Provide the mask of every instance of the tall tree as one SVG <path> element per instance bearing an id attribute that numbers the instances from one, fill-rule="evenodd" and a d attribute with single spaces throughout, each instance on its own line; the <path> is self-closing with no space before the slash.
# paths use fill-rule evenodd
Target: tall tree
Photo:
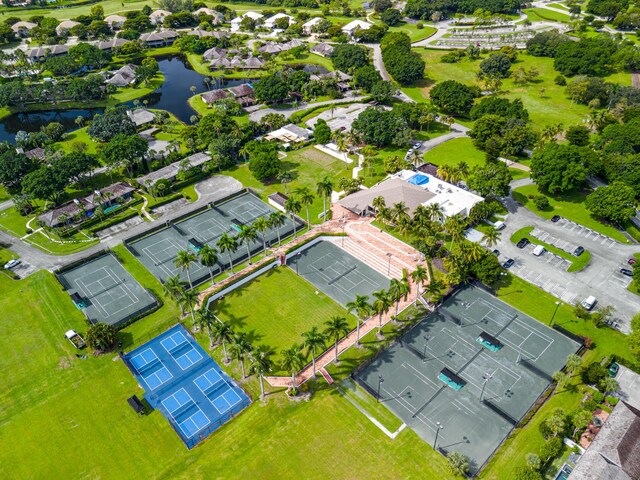
<path id="1" fill-rule="evenodd" d="M 194 321 L 194 325 L 201 330 L 206 330 L 210 342 L 209 349 L 213 348 L 214 341 L 213 330 L 217 322 L 214 314 L 205 307 L 204 307 L 197 311 L 195 322 Z"/>
<path id="2" fill-rule="evenodd" d="M 421 288 L 425 281 L 429 279 L 429 275 L 426 268 L 419 264 L 416 268 L 410 275 L 411 279 L 417 287 L 416 294 L 416 302 L 421 292 Z"/>
<path id="3" fill-rule="evenodd" d="M 236 360 L 240 362 L 242 373 L 242 379 L 246 378 L 245 367 L 245 359 L 252 350 L 252 346 L 248 339 L 247 335 L 244 333 L 241 333 L 234 335 L 230 345 L 231 354 Z"/>
<path id="4" fill-rule="evenodd" d="M 218 259 L 218 250 L 206 244 L 202 248 L 198 253 L 200 258 L 200 263 L 204 266 L 208 268 L 210 275 L 211 283 L 212 287 L 215 283 L 213 272 L 213 267 L 217 265 Z"/>
<path id="5" fill-rule="evenodd" d="M 490 225 L 486 229 L 484 234 L 482 240 L 486 244 L 489 249 L 496 245 L 499 239 L 501 234 L 494 226 Z"/>
<path id="6" fill-rule="evenodd" d="M 273 367 L 273 362 L 271 359 L 272 353 L 271 349 L 265 346 L 259 346 L 251 352 L 249 356 L 250 360 L 250 365 L 249 369 L 250 373 L 255 373 L 259 376 L 261 389 L 261 398 L 265 396 L 264 389 L 264 384 L 263 377 L 269 373 L 270 373 Z"/>
<path id="7" fill-rule="evenodd" d="M 265 232 L 269 229 L 269 225 L 267 217 L 263 216 L 257 219 L 253 222 L 252 227 L 254 231 L 258 233 L 262 236 L 263 245 L 263 249 L 266 253 L 267 246 L 266 248 L 266 243 Z"/>
<path id="8" fill-rule="evenodd" d="M 333 184 L 328 176 L 325 176 L 322 180 L 317 183 L 317 191 L 316 189 L 317 194 L 323 198 L 323 223 L 326 219 L 327 215 L 327 209 L 326 207 L 327 203 L 327 199 L 333 191 Z"/>
<path id="9" fill-rule="evenodd" d="M 380 290 L 372 293 L 375 299 L 372 303 L 372 310 L 377 314 L 379 318 L 378 331 L 378 335 L 381 336 L 382 334 L 382 316 L 388 312 L 391 306 L 392 302 L 388 293 L 384 290 Z"/>
<path id="10" fill-rule="evenodd" d="M 238 246 L 236 238 L 224 232 L 218 240 L 216 244 L 220 252 L 227 252 L 231 270 L 232 274 L 234 273 L 234 269 L 233 265 L 232 254 L 236 252 L 238 248 Z"/>
<path id="11" fill-rule="evenodd" d="M 236 237 L 240 243 L 244 243 L 246 247 L 249 263 L 250 265 L 252 262 L 251 253 L 249 245 L 257 239 L 257 234 L 255 230 L 252 226 L 248 225 L 242 225 Z"/>
<path id="12" fill-rule="evenodd" d="M 324 331 L 324 335 L 329 339 L 333 339 L 335 347 L 335 363 L 338 364 L 338 343 L 341 337 L 346 336 L 349 332 L 349 327 L 347 322 L 345 318 L 340 316 L 332 316 L 330 320 L 326 321 L 324 324 L 326 327 Z"/>
<path id="13" fill-rule="evenodd" d="M 275 228 L 277 233 L 278 241 L 278 248 L 281 244 L 280 229 L 286 222 L 286 217 L 281 211 L 275 211 L 269 214 L 268 223 L 270 228 Z"/>
<path id="14" fill-rule="evenodd" d="M 195 316 L 195 312 L 194 308 L 198 301 L 198 294 L 195 290 L 191 289 L 185 289 L 181 294 L 179 301 L 185 307 L 189 310 L 194 324 L 194 326 L 196 321 Z"/>
<path id="15" fill-rule="evenodd" d="M 319 354 L 323 352 L 325 348 L 325 338 L 323 334 L 319 331 L 317 326 L 313 326 L 309 331 L 302 334 L 304 338 L 304 344 L 310 354 L 312 358 L 312 362 L 313 376 L 316 377 L 316 354 Z"/>
<path id="16" fill-rule="evenodd" d="M 310 218 L 310 213 L 309 208 L 315 198 L 313 194 L 310 192 L 308 187 L 301 187 L 296 189 L 295 193 L 299 199 L 300 203 L 304 206 L 306 210 L 307 222 L 307 227 L 311 229 Z"/>
<path id="17" fill-rule="evenodd" d="M 294 239 L 297 235 L 296 226 L 295 215 L 299 213 L 302 207 L 301 202 L 297 198 L 292 196 L 287 199 L 284 206 L 286 211 L 291 217 L 293 223 L 294 231 Z"/>
<path id="18" fill-rule="evenodd" d="M 297 390 L 296 379 L 296 374 L 304 365 L 306 361 L 302 351 L 303 346 L 299 344 L 294 344 L 288 349 L 281 351 L 282 359 L 282 368 L 291 373 L 292 379 L 292 388 Z"/>
<path id="19" fill-rule="evenodd" d="M 370 313 L 371 307 L 368 302 L 369 297 L 364 295 L 358 295 L 357 293 L 355 300 L 347 303 L 346 306 L 349 312 L 353 311 L 357 317 L 357 339 L 356 344 L 360 346 L 360 323 L 365 320 Z"/>
<path id="20" fill-rule="evenodd" d="M 213 334 L 216 342 L 221 343 L 223 347 L 224 357 L 224 363 L 228 365 L 229 360 L 226 347 L 227 343 L 231 343 L 234 338 L 234 331 L 228 323 L 223 321 L 215 322 L 215 326 L 213 330 Z"/>
<path id="21" fill-rule="evenodd" d="M 189 269 L 197 260 L 197 255 L 187 250 L 178 251 L 177 256 L 174 262 L 175 267 L 180 269 L 182 272 L 186 272 L 190 288 L 194 288 L 193 287 L 191 279 Z"/>

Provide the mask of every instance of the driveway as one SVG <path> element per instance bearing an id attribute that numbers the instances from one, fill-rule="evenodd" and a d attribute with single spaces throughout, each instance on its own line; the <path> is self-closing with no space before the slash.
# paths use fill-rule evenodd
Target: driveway
<path id="1" fill-rule="evenodd" d="M 616 379 L 619 384 L 619 391 L 614 395 L 636 408 L 640 409 L 640 375 L 621 365 Z"/>
<path id="2" fill-rule="evenodd" d="M 502 262 L 508 258 L 513 258 L 516 264 L 509 270 L 523 279 L 538 286 L 566 303 L 573 304 L 580 302 L 589 295 L 595 296 L 599 306 L 612 305 L 615 309 L 614 315 L 624 333 L 629 331 L 631 318 L 640 311 L 640 297 L 626 289 L 631 280 L 619 272 L 620 267 L 628 266 L 626 262 L 633 254 L 640 251 L 640 245 L 626 245 L 569 221 L 561 221 L 554 223 L 538 216 L 508 197 L 506 202 L 509 213 L 505 220 L 506 227 L 503 231 L 496 247 L 501 253 L 500 259 Z M 581 245 L 591 253 L 591 262 L 580 272 L 567 272 L 568 264 L 549 252 L 537 257 L 531 254 L 532 246 L 520 250 L 509 239 L 517 230 L 532 225 L 540 232 L 544 232 L 547 243 L 549 238 L 558 245 Z M 535 243 L 537 239 L 529 238 Z"/>

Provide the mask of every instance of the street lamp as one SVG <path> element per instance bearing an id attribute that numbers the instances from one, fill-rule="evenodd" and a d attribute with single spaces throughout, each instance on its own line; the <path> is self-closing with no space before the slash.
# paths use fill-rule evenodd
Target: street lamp
<path id="1" fill-rule="evenodd" d="M 301 252 L 297 252 L 295 255 L 296 274 L 297 275 L 299 275 L 299 269 L 298 265 L 299 261 L 299 258 L 301 254 Z"/>
<path id="2" fill-rule="evenodd" d="M 553 322 L 553 321 L 558 309 L 561 302 L 557 301 L 555 302 L 556 306 L 554 312 L 549 323 L 549 326 L 551 326 Z"/>
<path id="3" fill-rule="evenodd" d="M 492 377 L 492 375 L 485 373 L 483 376 L 484 381 L 480 397 L 480 400 L 482 403 L 484 391 L 487 383 Z"/>
<path id="4" fill-rule="evenodd" d="M 429 339 L 429 337 L 428 335 L 424 335 L 423 338 L 425 341 L 423 353 L 423 361 L 427 360 L 426 359 L 427 343 Z"/>
<path id="5" fill-rule="evenodd" d="M 376 400 L 377 398 L 377 403 L 379 403 L 380 395 L 381 384 L 384 382 L 383 376 L 382 375 L 378 375 L 378 382 L 377 395 Z"/>
<path id="6" fill-rule="evenodd" d="M 499 282 L 498 289 L 499 290 L 500 290 L 502 283 L 503 278 L 507 276 L 508 274 L 505 272 L 500 272 Z"/>
<path id="7" fill-rule="evenodd" d="M 392 254 L 390 253 L 386 253 L 386 256 L 387 254 L 389 260 L 388 263 L 388 274 L 387 274 L 389 277 L 390 273 L 391 260 Z"/>
<path id="8" fill-rule="evenodd" d="M 440 430 L 444 428 L 441 424 L 440 422 L 436 422 L 436 433 L 434 443 L 434 450 L 437 450 L 437 443 L 439 432 Z"/>

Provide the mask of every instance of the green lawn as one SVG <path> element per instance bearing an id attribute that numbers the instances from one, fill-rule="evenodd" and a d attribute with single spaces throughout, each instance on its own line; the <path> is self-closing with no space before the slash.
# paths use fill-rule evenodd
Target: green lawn
<path id="1" fill-rule="evenodd" d="M 316 293 L 317 289 L 313 285 L 297 275 L 292 269 L 287 267 L 274 269 L 226 295 L 223 300 L 215 304 L 214 311 L 221 319 L 228 321 L 234 330 L 246 332 L 253 344 L 263 344 L 273 348 L 277 352 L 276 361 L 280 358 L 280 352 L 295 343 L 302 343 L 304 338 L 300 335 L 314 326 L 318 326 L 320 330 L 324 329 L 324 322 L 335 316 L 347 317 L 351 327 L 355 329 L 356 321 L 354 316 L 347 313 L 343 307 L 322 292 Z M 278 368 L 281 375 L 285 373 Z"/>
<path id="2" fill-rule="evenodd" d="M 425 25 L 421 30 L 417 28 L 416 24 L 412 24 L 403 22 L 400 25 L 388 28 L 390 32 L 400 32 L 405 33 L 410 36 L 411 42 L 417 42 L 425 39 L 430 37 L 436 33 L 437 29 L 434 27 Z"/>
<path id="3" fill-rule="evenodd" d="M 316 194 L 317 182 L 328 176 L 334 184 L 334 189 L 338 188 L 337 183 L 339 179 L 345 177 L 350 178 L 353 165 L 349 165 L 349 169 L 345 169 L 345 163 L 338 159 L 323 153 L 313 147 L 309 146 L 299 150 L 286 152 L 287 157 L 282 160 L 282 168 L 292 173 L 293 181 L 286 185 L 287 192 L 291 193 L 298 188 L 306 186 L 316 197 L 310 208 L 310 215 L 312 223 L 317 223 L 322 220 L 317 217 L 322 212 L 323 202 Z M 248 164 L 245 163 L 226 170 L 222 170 L 221 174 L 232 176 L 238 180 L 246 187 L 252 188 L 266 201 L 267 196 L 277 191 L 285 193 L 285 187 L 277 181 L 267 184 L 257 181 L 248 168 Z M 304 217 L 307 213 L 303 210 L 300 214 Z"/>
<path id="4" fill-rule="evenodd" d="M 592 217 L 590 213 L 584 205 L 585 198 L 588 192 L 571 192 L 566 194 L 553 196 L 545 194 L 549 200 L 552 208 L 542 211 L 538 210 L 533 203 L 528 197 L 530 195 L 534 196 L 543 194 L 536 185 L 527 185 L 514 190 L 513 195 L 516 200 L 527 208 L 544 218 L 548 219 L 555 215 L 559 215 L 608 236 L 622 243 L 628 243 L 627 238 L 617 229 L 609 225 L 604 224 Z"/>
<path id="5" fill-rule="evenodd" d="M 80 360 L 74 356 L 75 350 L 62 334 L 71 327 L 83 333 L 86 328 L 83 317 L 50 273 L 40 272 L 25 280 L 13 281 L 0 276 L 0 307 L 3 311 L 3 321 L 0 327 L 0 367 L 3 371 L 3 388 L 0 397 L 0 437 L 3 447 L 0 451 L 0 460 L 5 478 L 130 478 L 132 472 L 150 478 L 205 478 L 204 472 L 215 472 L 216 478 L 290 478 L 304 473 L 305 478 L 349 477 L 380 478 L 380 472 L 395 478 L 446 478 L 445 460 L 407 428 L 394 440 L 389 439 L 344 398 L 321 382 L 311 401 L 291 402 L 283 394 L 269 396 L 266 402 L 257 401 L 196 449 L 187 450 L 162 415 L 156 411 L 139 419 L 124 401 L 132 394 L 143 395 L 135 379 L 121 362 L 114 361 L 115 353 Z M 177 309 L 174 305 L 165 305 L 155 313 L 124 329 L 122 336 L 127 351 L 175 322 Z M 253 377 L 243 384 L 255 397 L 257 382 Z M 124 263 L 130 271 L 136 261 L 132 256 Z M 237 377 L 235 361 L 227 370 Z M 221 353 L 218 347 L 212 354 L 219 360 Z"/>
<path id="6" fill-rule="evenodd" d="M 529 9 L 523 9 L 522 12 L 526 14 L 529 21 L 534 22 L 559 22 L 568 23 L 572 20 L 569 15 L 554 11 L 543 8 L 533 8 Z"/>
<path id="7" fill-rule="evenodd" d="M 536 81 L 523 86 L 517 85 L 509 78 L 505 79 L 501 88 L 500 95 L 510 99 L 521 98 L 530 115 L 531 122 L 539 129 L 547 125 L 561 123 L 566 127 L 581 123 L 589 114 L 589 109 L 586 105 L 571 104 L 565 93 L 565 87 L 555 85 L 554 80 L 558 73 L 553 67 L 553 59 L 544 57 L 533 57 L 521 52 L 516 63 L 513 64 L 512 69 L 523 66 L 526 70 L 534 67 L 539 71 L 540 75 Z M 423 97 L 423 101 L 428 98 L 428 91 L 434 83 L 452 79 L 468 84 L 475 84 L 476 75 L 481 60 L 471 61 L 464 59 L 460 62 L 451 64 L 441 63 L 440 59 L 447 51 L 416 48 L 415 51 L 421 54 L 427 65 L 425 72 L 426 80 L 418 87 L 414 87 L 409 93 L 415 100 L 419 96 Z M 629 86 L 632 82 L 630 73 L 621 72 L 605 77 L 606 81 Z M 544 93 L 540 92 L 544 87 Z"/>
<path id="8" fill-rule="evenodd" d="M 576 272 L 585 268 L 588 264 L 591 258 L 590 252 L 586 249 L 578 258 L 554 246 L 533 237 L 529 236 L 535 227 L 529 226 L 514 232 L 510 239 L 512 243 L 517 244 L 522 239 L 526 237 L 533 243 L 537 245 L 542 245 L 547 250 L 571 262 L 571 266 L 569 267 L 568 272 Z"/>

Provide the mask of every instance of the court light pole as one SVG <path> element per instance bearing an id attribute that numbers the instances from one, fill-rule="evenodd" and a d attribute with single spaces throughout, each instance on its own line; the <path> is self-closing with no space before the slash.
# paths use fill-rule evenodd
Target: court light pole
<path id="1" fill-rule="evenodd" d="M 378 404 L 379 403 L 380 395 L 381 384 L 384 382 L 383 376 L 382 375 L 378 375 L 378 381 L 377 394 L 376 399 Z"/>
<path id="2" fill-rule="evenodd" d="M 480 401 L 482 402 L 483 398 L 483 396 L 486 385 L 488 382 L 492 377 L 492 375 L 485 373 L 483 376 L 484 381 L 480 397 Z"/>
<path id="3" fill-rule="evenodd" d="M 508 274 L 505 272 L 500 272 L 499 283 L 498 287 L 498 291 L 499 291 L 502 285 L 503 278 L 507 276 Z"/>
<path id="4" fill-rule="evenodd" d="M 424 335 L 423 338 L 425 342 L 424 344 L 423 355 L 423 361 L 427 360 L 426 359 L 427 343 L 429 339 L 429 337 L 428 335 Z"/>
<path id="5" fill-rule="evenodd" d="M 296 274 L 297 275 L 299 276 L 299 269 L 298 265 L 301 252 L 297 252 L 295 256 Z"/>
<path id="6" fill-rule="evenodd" d="M 434 443 L 434 450 L 437 450 L 437 443 L 439 432 L 440 430 L 444 428 L 441 424 L 440 422 L 436 422 L 436 433 Z"/>
<path id="7" fill-rule="evenodd" d="M 553 321 L 558 309 L 561 302 L 559 301 L 557 301 L 555 302 L 556 306 L 550 321 L 549 324 L 549 326 L 551 326 L 553 322 Z"/>
<path id="8" fill-rule="evenodd" d="M 390 273 L 391 260 L 392 254 L 390 253 L 386 253 L 386 254 L 388 257 L 388 274 L 387 274 L 389 277 Z"/>

